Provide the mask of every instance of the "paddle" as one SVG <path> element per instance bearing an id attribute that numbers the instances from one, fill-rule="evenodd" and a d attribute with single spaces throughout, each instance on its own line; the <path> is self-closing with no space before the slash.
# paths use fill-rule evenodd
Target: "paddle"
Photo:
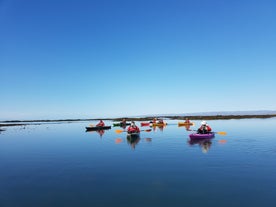
<path id="1" fill-rule="evenodd" d="M 228 133 L 221 131 L 223 132 L 213 132 L 220 135 L 226 135 Z"/>
<path id="2" fill-rule="evenodd" d="M 213 132 L 213 133 L 221 135 L 226 135 L 227 133 L 222 131 L 220 132 Z M 189 130 L 192 131 L 196 131 L 197 133 L 197 130 Z"/>
<path id="3" fill-rule="evenodd" d="M 115 130 L 116 133 L 119 133 L 126 132 L 128 131 L 117 129 L 119 130 Z M 145 130 L 141 130 L 139 131 L 143 131 L 150 132 L 151 130 L 152 129 L 147 129 Z"/>

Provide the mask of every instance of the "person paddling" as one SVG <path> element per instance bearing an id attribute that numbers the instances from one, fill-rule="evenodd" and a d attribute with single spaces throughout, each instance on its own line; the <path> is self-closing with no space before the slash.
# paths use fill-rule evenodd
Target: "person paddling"
<path id="1" fill-rule="evenodd" d="M 210 126 L 208 125 L 206 121 L 202 121 L 201 124 L 200 128 L 198 128 L 197 133 L 200 134 L 207 134 L 211 132 L 212 130 Z"/>
<path id="2" fill-rule="evenodd" d="M 104 124 L 103 120 L 100 120 L 98 124 L 95 126 L 100 127 L 101 127 L 105 126 L 105 122 Z"/>
<path id="3" fill-rule="evenodd" d="M 126 119 L 124 117 L 120 123 L 121 125 L 125 126 L 126 124 Z"/>
<path id="4" fill-rule="evenodd" d="M 187 117 L 184 122 L 186 124 L 190 124 L 191 123 L 189 119 Z"/>
<path id="5" fill-rule="evenodd" d="M 161 125 L 165 124 L 163 120 L 164 119 L 159 119 L 158 122 L 158 124 L 163 124 Z"/>
<path id="6" fill-rule="evenodd" d="M 135 123 L 136 122 L 132 121 L 130 126 L 128 127 L 127 131 L 129 134 L 134 133 L 139 133 L 140 131 L 139 127 L 135 125 Z"/>

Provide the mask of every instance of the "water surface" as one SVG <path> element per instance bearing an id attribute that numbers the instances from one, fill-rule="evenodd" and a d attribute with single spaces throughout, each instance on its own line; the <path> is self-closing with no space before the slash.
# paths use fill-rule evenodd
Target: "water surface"
<path id="1" fill-rule="evenodd" d="M 96 132 L 85 132 L 85 127 L 92 123 L 85 122 L 65 123 L 49 123 L 38 125 L 31 125 L 24 127 L 10 127 L 0 134 L 0 206 L 6 207 L 23 206 L 94 206 L 149 206 L 153 207 L 172 206 L 213 206 L 241 206 L 262 207 L 275 205 L 276 185 L 276 138 L 273 130 L 276 125 L 276 118 L 264 119 L 216 120 L 208 122 L 215 132 L 223 131 L 228 132 L 226 136 L 216 134 L 215 138 L 205 143 L 189 143 L 189 132 L 184 127 L 177 127 L 178 120 L 168 120 L 169 125 L 162 129 L 157 128 L 149 132 L 141 132 L 141 139 L 129 144 L 125 132 L 118 134 L 114 131 L 121 128 L 113 127 L 101 136 Z M 196 125 L 190 129 L 197 129 L 201 121 L 195 121 Z M 113 122 L 106 121 L 107 125 Z M 141 127 L 142 130 L 150 127 Z"/>

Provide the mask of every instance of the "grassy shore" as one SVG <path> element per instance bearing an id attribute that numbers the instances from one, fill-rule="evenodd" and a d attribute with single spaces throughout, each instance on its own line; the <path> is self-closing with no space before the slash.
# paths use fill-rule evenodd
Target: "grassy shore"
<path id="1" fill-rule="evenodd" d="M 156 117 L 154 116 L 150 116 L 146 117 L 131 117 L 111 118 L 106 118 L 86 119 L 68 119 L 48 120 L 21 120 L 3 121 L 0 123 L 0 127 L 18 126 L 31 125 L 37 125 L 45 123 L 54 122 L 62 123 L 66 122 L 71 123 L 69 122 L 90 121 L 98 121 L 99 119 L 115 121 L 120 121 L 124 118 L 128 121 L 147 121 L 154 120 L 152 119 Z M 263 119 L 269 118 L 276 117 L 276 114 L 267 114 L 263 115 L 222 115 L 202 116 L 163 116 L 158 118 L 177 120 L 184 120 L 187 118 L 191 120 L 219 120 L 240 119 L 250 119 L 254 118 Z M 4 130 L 0 128 L 0 132 Z"/>

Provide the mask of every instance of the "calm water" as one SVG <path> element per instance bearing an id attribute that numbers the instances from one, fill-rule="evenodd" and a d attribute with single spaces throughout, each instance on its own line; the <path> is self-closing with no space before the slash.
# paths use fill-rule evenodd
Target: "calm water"
<path id="1" fill-rule="evenodd" d="M 184 127 L 177 127 L 177 120 L 169 120 L 169 125 L 162 130 L 158 128 L 154 131 L 141 133 L 141 138 L 138 143 L 129 143 L 124 132 L 119 134 L 115 133 L 116 127 L 108 130 L 101 136 L 96 132 L 85 132 L 85 127 L 91 123 L 86 122 L 33 125 L 25 127 L 10 127 L 0 134 L 0 207 L 61 206 L 88 206 L 92 207 L 105 206 L 147 206 L 151 207 L 174 206 L 188 207 L 199 206 L 211 206 L 236 207 L 243 206 L 259 207 L 273 206 L 276 202 L 276 133 L 272 132 L 276 129 L 276 118 L 271 119 L 255 119 L 212 121 L 208 122 L 215 132 L 223 131 L 228 132 L 226 136 L 218 135 L 209 142 L 191 144 L 188 137 L 189 133 Z M 196 125 L 190 129 L 196 129 L 201 121 L 195 121 Z M 141 129 L 148 129 L 148 127 L 141 127 Z"/>

